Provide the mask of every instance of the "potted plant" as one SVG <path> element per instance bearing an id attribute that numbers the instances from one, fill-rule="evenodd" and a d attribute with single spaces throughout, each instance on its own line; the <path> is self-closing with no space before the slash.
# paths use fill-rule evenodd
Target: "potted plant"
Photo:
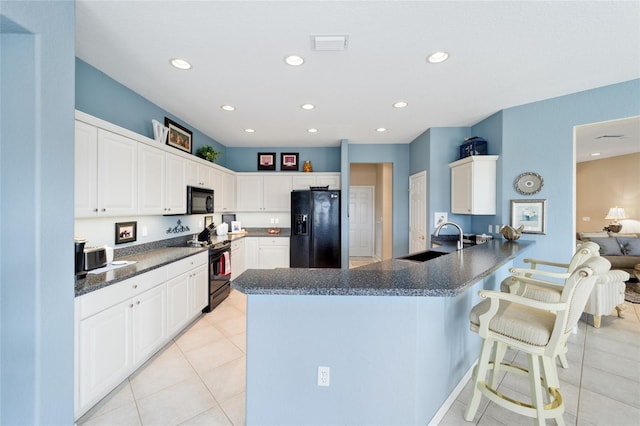
<path id="1" fill-rule="evenodd" d="M 204 145 L 199 148 L 196 152 L 197 156 L 211 162 L 215 162 L 218 156 L 222 154 L 222 152 L 216 151 L 213 147 L 208 145 Z"/>

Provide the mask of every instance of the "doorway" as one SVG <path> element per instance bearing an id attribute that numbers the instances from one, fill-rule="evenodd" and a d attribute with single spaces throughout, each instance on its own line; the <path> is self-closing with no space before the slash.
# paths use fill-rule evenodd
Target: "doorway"
<path id="1" fill-rule="evenodd" d="M 374 186 L 350 186 L 349 193 L 349 253 L 350 257 L 374 257 Z"/>

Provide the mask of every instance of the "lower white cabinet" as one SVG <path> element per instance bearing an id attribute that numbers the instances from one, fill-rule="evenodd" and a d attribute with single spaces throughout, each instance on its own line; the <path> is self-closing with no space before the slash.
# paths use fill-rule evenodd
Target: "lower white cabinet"
<path id="1" fill-rule="evenodd" d="M 199 314 L 208 301 L 208 253 L 206 251 L 76 298 L 75 303 L 75 419 L 79 418 L 161 348 L 185 326 Z"/>
<path id="2" fill-rule="evenodd" d="M 289 238 L 283 237 L 251 237 L 245 239 L 245 259 L 246 269 L 264 269 L 285 268 L 289 268 Z"/>
<path id="3" fill-rule="evenodd" d="M 231 279 L 232 281 L 245 271 L 245 237 L 237 240 L 233 240 L 231 243 Z"/>

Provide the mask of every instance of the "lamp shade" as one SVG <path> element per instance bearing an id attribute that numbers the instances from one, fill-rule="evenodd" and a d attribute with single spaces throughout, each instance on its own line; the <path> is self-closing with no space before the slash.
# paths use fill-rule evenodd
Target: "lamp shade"
<path id="1" fill-rule="evenodd" d="M 608 213 L 605 219 L 611 219 L 615 220 L 619 219 L 623 219 L 625 218 L 625 214 L 624 209 L 616 206 L 617 207 L 610 208 Z"/>

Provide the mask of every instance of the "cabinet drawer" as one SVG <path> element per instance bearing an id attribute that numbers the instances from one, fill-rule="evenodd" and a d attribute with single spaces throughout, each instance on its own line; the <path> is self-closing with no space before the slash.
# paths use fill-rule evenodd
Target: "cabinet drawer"
<path id="1" fill-rule="evenodd" d="M 266 238 L 260 238 L 259 241 L 259 245 L 260 247 L 283 246 L 289 246 L 289 238 L 285 237 L 268 237 Z"/>
<path id="2" fill-rule="evenodd" d="M 168 280 L 178 276 L 188 272 L 195 268 L 208 262 L 208 251 L 204 251 L 204 252 L 185 258 L 167 265 L 168 271 Z"/>
<path id="3" fill-rule="evenodd" d="M 244 248 L 245 243 L 244 238 L 243 239 L 235 240 L 231 242 L 231 250 L 232 252 Z"/>
<path id="4" fill-rule="evenodd" d="M 152 288 L 166 281 L 167 271 L 166 267 L 162 267 L 145 273 L 112 285 L 78 297 L 79 319 L 84 319 L 114 305 Z"/>

